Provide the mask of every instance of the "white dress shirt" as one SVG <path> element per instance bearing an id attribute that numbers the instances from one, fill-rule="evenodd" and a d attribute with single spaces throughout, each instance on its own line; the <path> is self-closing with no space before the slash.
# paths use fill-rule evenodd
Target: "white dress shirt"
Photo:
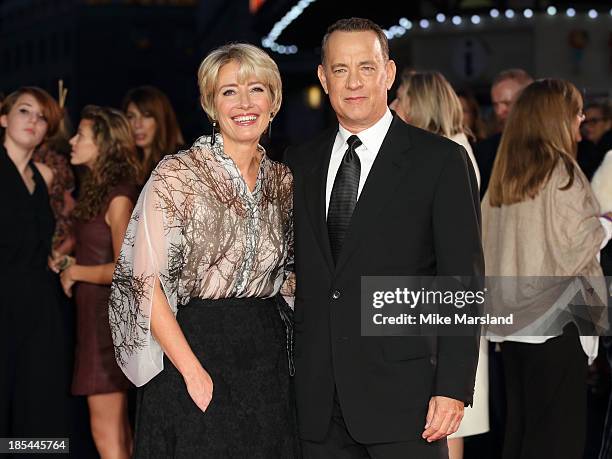
<path id="1" fill-rule="evenodd" d="M 356 150 L 361 165 L 360 176 L 357 199 L 358 199 L 384 139 L 394 118 L 389 109 L 387 109 L 383 117 L 372 126 L 356 134 L 362 143 Z M 326 216 L 328 210 L 331 195 L 335 179 L 341 163 L 348 146 L 347 141 L 350 136 L 355 135 L 340 125 L 333 147 L 327 173 L 326 192 Z"/>

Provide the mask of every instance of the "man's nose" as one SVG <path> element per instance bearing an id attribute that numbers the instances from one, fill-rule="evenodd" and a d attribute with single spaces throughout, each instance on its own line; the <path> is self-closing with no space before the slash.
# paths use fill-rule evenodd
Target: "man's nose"
<path id="1" fill-rule="evenodd" d="M 362 83 L 361 82 L 360 76 L 358 72 L 350 71 L 348 75 L 347 82 L 347 87 L 353 89 L 360 87 Z"/>

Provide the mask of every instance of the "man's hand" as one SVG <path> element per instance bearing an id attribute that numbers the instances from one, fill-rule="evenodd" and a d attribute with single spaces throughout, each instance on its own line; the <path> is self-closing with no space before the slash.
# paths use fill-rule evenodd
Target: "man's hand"
<path id="1" fill-rule="evenodd" d="M 425 429 L 421 437 L 431 442 L 444 438 L 458 430 L 464 413 L 464 402 L 450 398 L 441 396 L 434 396 L 430 399 L 426 422 Z"/>

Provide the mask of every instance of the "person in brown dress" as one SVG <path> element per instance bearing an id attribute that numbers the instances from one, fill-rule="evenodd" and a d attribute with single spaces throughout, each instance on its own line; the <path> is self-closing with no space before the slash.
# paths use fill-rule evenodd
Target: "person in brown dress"
<path id="1" fill-rule="evenodd" d="M 127 392 L 130 384 L 116 364 L 108 317 L 108 302 L 113 271 L 137 195 L 136 179 L 139 172 L 135 146 L 127 119 L 121 112 L 109 108 L 89 106 L 84 109 L 77 133 L 70 141 L 72 147 L 71 164 L 84 166 L 88 169 L 74 213 L 74 225 L 76 241 L 76 260 L 65 262 L 61 275 L 62 287 L 67 295 L 71 296 L 74 287 L 77 312 L 77 345 L 72 390 L 73 394 L 88 396 L 92 435 L 101 458 L 128 458 L 131 453 L 131 433 L 127 412 Z"/>

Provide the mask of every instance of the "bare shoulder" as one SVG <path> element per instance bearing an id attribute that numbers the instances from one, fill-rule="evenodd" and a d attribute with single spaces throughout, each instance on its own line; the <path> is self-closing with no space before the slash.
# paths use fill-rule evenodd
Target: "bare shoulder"
<path id="1" fill-rule="evenodd" d="M 53 181 L 54 175 L 53 171 L 51 168 L 44 164 L 40 162 L 34 162 L 34 164 L 37 169 L 43 178 L 48 188 L 49 187 L 50 187 Z"/>
<path id="2" fill-rule="evenodd" d="M 127 222 L 135 206 L 131 198 L 125 195 L 116 195 L 110 201 L 105 216 L 105 222 L 112 227 L 115 222 Z"/>

